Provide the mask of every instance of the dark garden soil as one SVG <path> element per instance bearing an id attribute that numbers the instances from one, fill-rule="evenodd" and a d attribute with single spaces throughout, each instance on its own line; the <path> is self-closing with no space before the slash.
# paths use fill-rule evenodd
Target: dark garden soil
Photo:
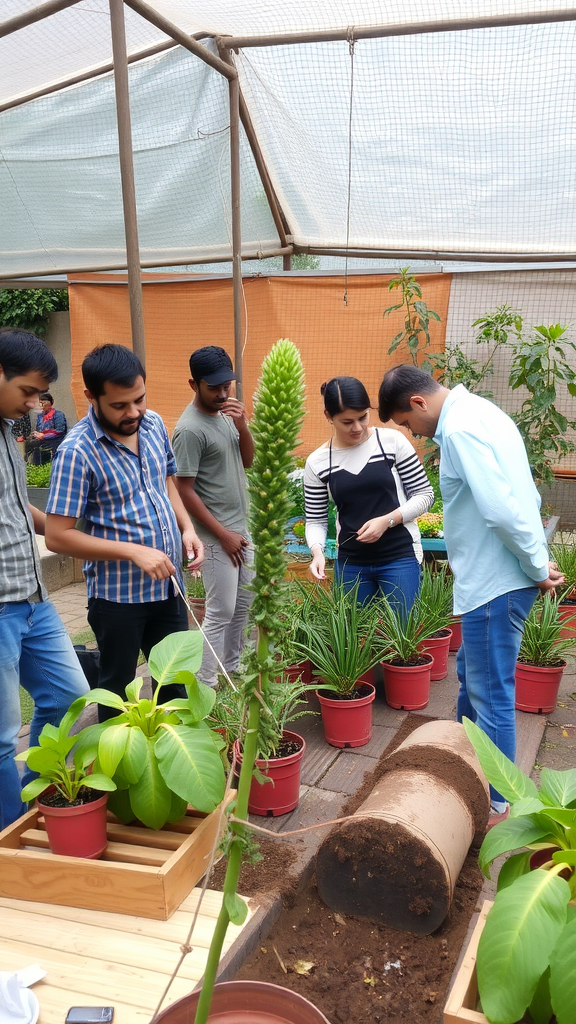
<path id="1" fill-rule="evenodd" d="M 370 1024 L 385 1020 L 391 1024 L 439 1024 L 454 967 L 464 941 L 470 920 L 477 906 L 482 880 L 477 864 L 477 847 L 468 854 L 456 886 L 451 908 L 444 922 L 433 935 L 420 936 L 331 910 L 320 900 L 314 876 L 303 889 L 291 871 L 298 839 L 284 841 L 258 837 L 262 860 L 256 865 L 243 864 L 238 891 L 265 904 L 280 892 L 285 907 L 274 926 L 237 973 L 236 978 L 268 981 L 297 991 L 318 1006 L 332 1024 Z M 383 761 L 411 730 L 424 722 L 424 716 L 409 716 L 374 771 L 347 805 L 345 813 L 353 813 L 371 791 L 382 770 Z M 211 888 L 221 888 L 226 864 L 220 861 L 209 882 Z"/>

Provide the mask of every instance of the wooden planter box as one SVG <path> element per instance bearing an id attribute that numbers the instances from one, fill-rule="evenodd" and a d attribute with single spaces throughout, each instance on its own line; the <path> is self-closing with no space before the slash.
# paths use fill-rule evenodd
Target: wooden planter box
<path id="1" fill-rule="evenodd" d="M 479 917 L 459 967 L 457 971 L 444 1009 L 443 1024 L 488 1024 L 486 1016 L 477 1010 L 478 992 L 476 974 L 476 961 L 478 945 L 488 912 L 493 904 L 489 901 L 484 901 Z"/>
<path id="2" fill-rule="evenodd" d="M 225 819 L 221 806 L 208 816 L 190 809 L 181 821 L 157 831 L 138 825 L 122 825 L 110 814 L 107 828 L 108 845 L 100 861 L 54 855 L 49 848 L 42 815 L 34 808 L 0 833 L 0 896 L 53 904 L 134 915 L 161 920 L 168 920 L 206 871 L 214 843 L 223 831 Z M 230 792 L 226 803 L 236 795 Z"/>

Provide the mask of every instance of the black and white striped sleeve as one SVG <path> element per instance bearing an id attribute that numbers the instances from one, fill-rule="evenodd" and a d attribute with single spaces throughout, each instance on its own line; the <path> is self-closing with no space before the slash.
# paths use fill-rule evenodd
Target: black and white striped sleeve
<path id="1" fill-rule="evenodd" d="M 434 492 L 423 467 L 414 448 L 410 442 L 399 430 L 396 445 L 396 468 L 406 495 L 407 501 L 400 506 L 403 522 L 409 522 L 426 513 L 434 502 Z"/>
<path id="2" fill-rule="evenodd" d="M 303 482 L 305 504 L 306 526 L 305 534 L 308 547 L 312 548 L 312 544 L 319 544 L 323 551 L 327 535 L 329 494 L 327 484 L 322 482 L 314 469 L 311 461 L 315 453 L 306 460 Z"/>

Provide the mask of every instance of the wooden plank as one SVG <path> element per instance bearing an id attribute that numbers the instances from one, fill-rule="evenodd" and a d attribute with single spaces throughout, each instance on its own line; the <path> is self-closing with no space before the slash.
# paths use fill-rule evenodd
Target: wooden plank
<path id="1" fill-rule="evenodd" d="M 20 845 L 20 838 L 21 834 L 34 824 L 38 816 L 37 811 L 34 809 L 25 814 L 17 821 L 0 831 L 0 849 L 19 849 Z"/>
<path id="2" fill-rule="evenodd" d="M 172 851 L 179 849 L 188 833 L 182 833 L 160 830 L 156 831 L 135 826 L 130 826 L 109 822 L 107 826 L 107 835 L 109 842 L 113 841 L 118 843 L 125 842 L 130 845 Z"/>
<path id="3" fill-rule="evenodd" d="M 475 927 L 473 931 L 467 948 L 453 983 L 444 1009 L 443 1024 L 488 1024 L 485 1015 L 475 1010 L 478 994 L 476 976 L 476 960 L 478 945 L 487 915 L 492 905 L 491 901 L 484 901 Z"/>

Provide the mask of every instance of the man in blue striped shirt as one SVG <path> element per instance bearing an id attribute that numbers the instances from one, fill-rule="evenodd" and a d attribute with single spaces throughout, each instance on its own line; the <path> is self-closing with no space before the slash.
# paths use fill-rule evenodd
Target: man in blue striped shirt
<path id="1" fill-rule="evenodd" d="M 87 416 L 73 427 L 58 450 L 53 467 L 47 507 L 46 544 L 52 550 L 84 558 L 88 598 L 88 620 L 96 636 L 100 653 L 99 684 L 123 696 L 125 687 L 135 676 L 140 649 L 147 658 L 152 647 L 170 633 L 189 628 L 183 600 L 174 592 L 171 575 L 183 586 L 181 570 L 183 547 L 193 569 L 201 566 L 205 552 L 180 498 L 173 479 L 177 468 L 164 424 L 158 414 L 146 410 L 145 370 L 131 350 L 119 345 L 106 344 L 88 353 L 81 367 L 90 408 Z M 161 700 L 185 695 L 183 688 L 175 685 L 163 688 Z M 99 705 L 100 721 L 114 716 L 117 711 Z M 75 529 L 79 519 L 86 521 L 83 530 Z"/>

